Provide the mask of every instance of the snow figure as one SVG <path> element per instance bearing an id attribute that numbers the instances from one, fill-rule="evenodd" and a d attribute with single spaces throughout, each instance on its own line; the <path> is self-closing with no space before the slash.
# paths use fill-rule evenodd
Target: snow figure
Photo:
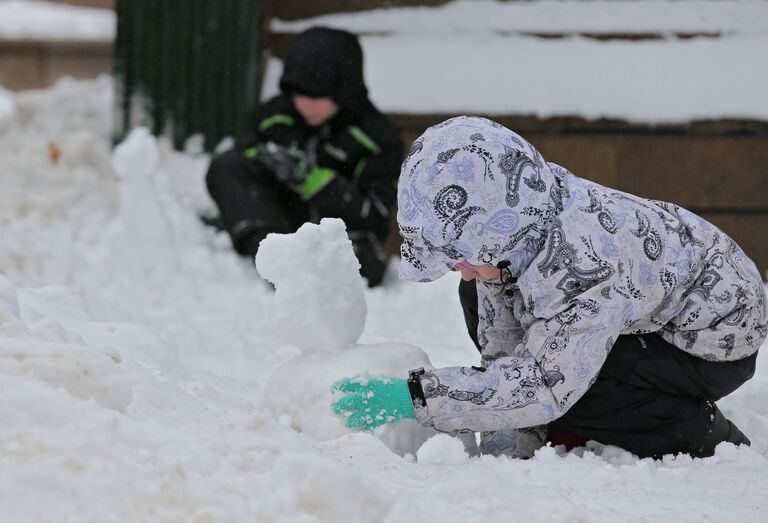
<path id="1" fill-rule="evenodd" d="M 294 234 L 270 234 L 262 243 L 256 258 L 257 268 L 260 274 L 275 285 L 276 291 L 271 321 L 277 337 L 307 353 L 315 351 L 331 352 L 351 346 L 357 341 L 364 328 L 366 313 L 363 282 L 359 275 L 359 266 L 346 233 L 344 222 L 338 219 L 323 219 L 319 225 L 306 223 Z"/>
<path id="2" fill-rule="evenodd" d="M 116 262 L 121 270 L 126 272 L 138 280 L 148 280 L 159 285 L 166 279 L 169 271 L 175 271 L 180 264 L 170 222 L 167 213 L 165 198 L 167 191 L 163 182 L 165 174 L 159 170 L 159 153 L 157 141 L 146 128 L 135 128 L 123 142 L 116 147 L 113 156 L 113 168 L 120 180 L 120 221 L 121 229 L 112 240 L 113 251 L 117 256 Z"/>
<path id="3" fill-rule="evenodd" d="M 277 338 L 300 349 L 303 353 L 273 372 L 265 391 L 266 402 L 280 422 L 319 440 L 336 438 L 350 432 L 341 419 L 333 414 L 329 406 L 333 399 L 332 387 L 341 377 L 366 372 L 371 376 L 402 373 L 413 367 L 432 367 L 426 354 L 419 348 L 404 344 L 360 345 L 356 343 L 364 327 L 366 315 L 364 283 L 359 274 L 359 267 L 342 221 L 337 219 L 323 219 L 318 226 L 307 222 L 294 235 L 271 234 L 262 242 L 255 259 L 260 274 L 276 286 L 270 322 Z M 436 432 L 420 426 L 412 420 L 383 427 L 374 434 L 396 453 L 414 455 L 423 442 Z"/>

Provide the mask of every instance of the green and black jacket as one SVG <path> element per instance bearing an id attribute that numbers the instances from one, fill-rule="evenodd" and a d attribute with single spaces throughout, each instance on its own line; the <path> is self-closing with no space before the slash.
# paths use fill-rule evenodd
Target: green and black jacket
<path id="1" fill-rule="evenodd" d="M 355 36 L 343 31 L 324 28 L 314 28 L 302 33 L 292 45 L 286 58 L 280 84 L 282 94 L 264 103 L 257 109 L 255 117 L 255 137 L 244 152 L 255 159 L 258 155 L 258 146 L 271 141 L 279 145 L 305 147 L 310 138 L 316 136 L 319 140 L 317 148 L 317 166 L 301 188 L 301 196 L 324 217 L 343 218 L 348 230 L 373 232 L 382 241 L 387 235 L 392 212 L 396 203 L 396 186 L 403 155 L 403 144 L 399 133 L 368 99 L 362 73 L 362 52 Z M 294 108 L 291 99 L 292 94 L 332 98 L 341 109 L 328 123 L 318 127 L 309 127 Z"/>

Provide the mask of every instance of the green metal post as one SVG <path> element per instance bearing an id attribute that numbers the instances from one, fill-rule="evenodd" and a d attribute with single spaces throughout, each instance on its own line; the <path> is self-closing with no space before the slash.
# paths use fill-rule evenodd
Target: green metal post
<path id="1" fill-rule="evenodd" d="M 211 150 L 227 135 L 240 139 L 249 133 L 251 124 L 249 118 L 258 102 L 259 30 L 260 4 L 259 0 L 164 0 L 117 0 L 118 28 L 115 53 L 115 76 L 117 96 L 115 126 L 115 140 L 121 140 L 135 124 L 148 124 L 155 134 L 168 133 L 176 147 L 181 147 L 189 136 L 200 133 L 204 136 L 206 149 Z M 149 123 L 136 121 L 135 107 L 150 119 Z"/>

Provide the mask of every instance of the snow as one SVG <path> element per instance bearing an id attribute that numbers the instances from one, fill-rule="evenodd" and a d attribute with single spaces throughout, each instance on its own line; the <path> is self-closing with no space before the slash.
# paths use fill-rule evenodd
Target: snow
<path id="1" fill-rule="evenodd" d="M 15 104 L 13 99 L 13 95 L 11 92 L 0 87 L 0 131 L 11 124 L 15 117 Z"/>
<path id="2" fill-rule="evenodd" d="M 45 40 L 113 41 L 116 31 L 116 17 L 113 10 L 65 5 L 51 2 L 30 0 L 0 0 L 0 39 Z"/>
<path id="3" fill-rule="evenodd" d="M 431 368 L 430 360 L 422 350 L 411 345 L 399 343 L 384 343 L 380 344 L 362 344 L 339 352 L 320 354 L 303 354 L 289 360 L 274 370 L 264 390 L 264 396 L 266 404 L 277 420 L 283 425 L 307 435 L 318 441 L 332 440 L 348 433 L 342 419 L 332 414 L 329 407 L 336 397 L 331 388 L 336 381 L 349 376 L 394 376 L 405 377 L 410 369 L 421 367 Z M 419 426 L 414 420 L 406 420 L 401 423 L 382 426 L 373 433 L 393 452 L 401 456 L 415 455 L 419 447 L 436 431 Z"/>
<path id="4" fill-rule="evenodd" d="M 417 452 L 417 460 L 420 465 L 460 465 L 466 463 L 469 457 L 462 442 L 456 438 L 446 434 L 436 434 L 429 439 L 421 446 Z"/>
<path id="5" fill-rule="evenodd" d="M 580 116 L 588 119 L 613 118 L 652 124 L 723 118 L 768 119 L 768 68 L 761 67 L 768 42 L 768 2 L 749 0 L 717 2 L 694 0 L 593 1 L 568 1 L 507 2 L 462 0 L 435 7 L 395 8 L 331 15 L 291 22 L 273 21 L 271 31 L 296 32 L 317 24 L 360 32 L 365 58 L 365 74 L 373 102 L 384 112 L 555 116 Z M 282 63 L 271 57 L 264 74 L 262 98 L 275 95 Z M 659 34 L 663 39 L 628 41 L 624 40 L 596 41 L 586 34 Z M 531 33 L 564 34 L 565 38 L 550 39 L 534 38 Z M 676 38 L 680 34 L 717 34 L 721 37 Z"/>
<path id="6" fill-rule="evenodd" d="M 255 263 L 260 274 L 277 287 L 269 322 L 279 339 L 300 349 L 306 353 L 317 351 L 329 352 L 348 347 L 357 342 L 364 328 L 366 311 L 363 283 L 359 276 L 359 265 L 347 236 L 344 222 L 338 219 L 322 219 L 319 225 L 306 223 L 293 234 L 287 235 L 271 234 L 261 243 Z"/>
<path id="7" fill-rule="evenodd" d="M 753 441 L 751 449 L 722 444 L 711 459 L 640 460 L 620 449 L 595 444 L 567 453 L 561 448 L 543 448 L 529 461 L 478 456 L 470 444 L 426 431 L 411 421 L 379 429 L 373 434 L 349 432 L 329 411 L 330 385 L 344 375 L 399 376 L 415 366 L 477 364 L 478 357 L 466 333 L 457 295 L 458 276 L 451 274 L 429 285 L 396 281 L 394 265 L 383 288 L 362 290 L 368 315 L 349 317 L 354 329 L 338 335 L 345 343 L 323 349 L 280 336 L 269 328 L 271 310 L 301 311 L 325 290 L 311 286 L 301 302 L 276 300 L 283 286 L 289 292 L 294 279 L 324 277 L 339 289 L 328 305 L 357 297 L 360 289 L 347 281 L 349 248 L 336 222 L 305 229 L 308 244 L 329 233 L 332 246 L 317 251 L 318 260 L 335 259 L 316 274 L 294 275 L 295 265 L 272 267 L 276 291 L 261 278 L 252 260 L 238 259 L 225 236 L 201 224 L 196 215 L 211 206 L 202 181 L 209 159 L 201 153 L 173 151 L 167 143 L 137 129 L 114 153 L 109 146 L 112 82 L 105 77 L 92 81 L 62 81 L 50 90 L 13 93 L 16 116 L 0 133 L 0 471 L 0 511 L 3 520 L 16 522 L 81 521 L 256 521 L 287 522 L 406 521 L 415 518 L 446 522 L 545 519 L 549 521 L 762 521 L 768 505 L 764 494 L 768 484 L 768 360 L 760 358 L 755 378 L 719 405 Z M 290 236 L 273 238 L 266 259 L 296 252 L 311 258 L 304 243 Z M 327 321 L 345 330 L 343 312 L 334 312 Z M 363 333 L 352 341 L 363 320 Z"/>
<path id="8" fill-rule="evenodd" d="M 275 32 L 297 32 L 316 25 L 336 27 L 359 33 L 383 33 L 445 35 L 455 36 L 469 33 L 504 32 L 572 33 L 576 32 L 593 33 L 660 34 L 725 32 L 767 34 L 768 28 L 765 19 L 768 7 L 763 0 L 562 0 L 538 0 L 531 2 L 502 2 L 495 0 L 458 0 L 435 7 L 408 7 L 380 9 L 350 13 L 324 15 L 309 19 L 290 21 L 273 20 L 270 27 Z"/>
<path id="9" fill-rule="evenodd" d="M 348 432 L 342 419 L 332 414 L 328 406 L 333 402 L 332 387 L 335 382 L 347 376 L 368 375 L 371 368 L 379 376 L 405 376 L 411 368 L 432 367 L 427 356 L 420 348 L 403 344 L 357 345 L 366 321 L 366 306 L 363 282 L 359 275 L 359 264 L 355 256 L 343 220 L 324 218 L 317 224 L 306 223 L 293 234 L 270 234 L 261 244 L 255 262 L 260 274 L 275 285 L 275 295 L 267 319 L 269 330 L 277 339 L 301 350 L 301 355 L 292 358 L 273 372 L 265 389 L 266 404 L 282 424 L 320 440 L 336 438 Z M 420 427 L 413 419 L 403 423 L 381 427 L 376 434 L 393 451 L 400 455 L 413 454 L 434 431 Z"/>

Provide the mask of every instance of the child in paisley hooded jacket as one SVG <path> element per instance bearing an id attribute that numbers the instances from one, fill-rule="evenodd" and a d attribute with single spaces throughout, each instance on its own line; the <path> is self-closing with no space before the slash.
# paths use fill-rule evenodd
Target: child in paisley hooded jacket
<path id="1" fill-rule="evenodd" d="M 720 441 L 749 445 L 749 439 L 721 413 L 714 402 L 737 388 L 754 374 L 757 351 L 768 333 L 765 289 L 755 265 L 727 235 L 700 217 L 672 203 L 645 199 L 580 179 L 561 166 L 546 162 L 535 148 L 517 134 L 492 121 L 476 117 L 457 117 L 430 128 L 414 144 L 402 167 L 398 189 L 398 222 L 403 241 L 400 277 L 417 282 L 430 282 L 453 270 L 461 270 L 460 297 L 469 332 L 482 355 L 482 367 L 456 367 L 411 371 L 409 379 L 353 377 L 341 381 L 334 387 L 343 393 L 332 407 L 353 428 L 369 429 L 407 417 L 444 432 L 481 431 L 481 451 L 526 458 L 546 441 L 593 441 L 620 446 L 642 457 L 679 453 L 708 457 Z"/>

